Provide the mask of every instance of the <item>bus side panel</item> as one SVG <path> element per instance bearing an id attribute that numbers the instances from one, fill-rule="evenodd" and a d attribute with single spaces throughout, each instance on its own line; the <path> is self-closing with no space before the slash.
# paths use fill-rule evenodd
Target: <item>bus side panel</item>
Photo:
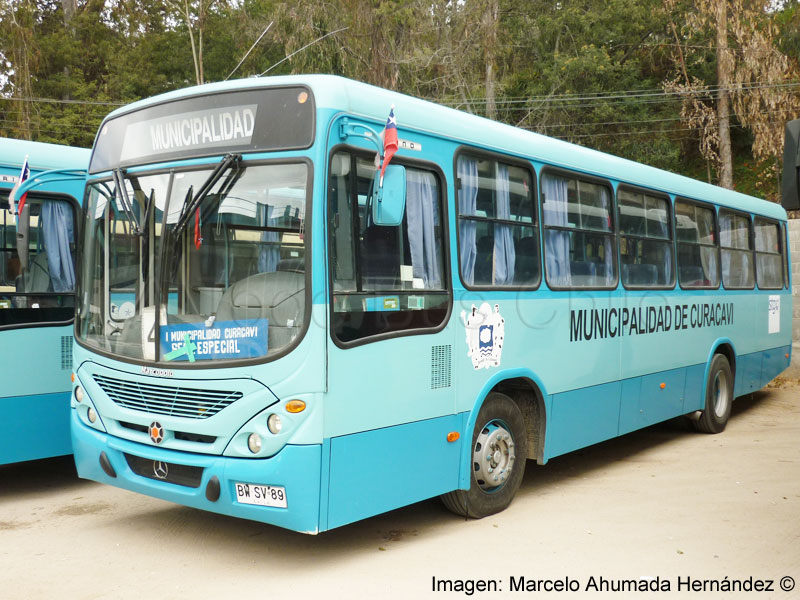
<path id="1" fill-rule="evenodd" d="M 3 450 L 0 454 L 0 464 L 4 464 L 71 454 L 72 450 L 69 430 L 70 396 L 68 392 L 5 398 L 0 398 L 0 414 L 4 415 L 0 421 L 0 438 L 3 442 Z"/>
<path id="2" fill-rule="evenodd" d="M 735 397 L 745 395 L 758 389 L 761 387 L 761 374 L 762 352 L 757 352 L 737 356 L 735 380 Z"/>
<path id="3" fill-rule="evenodd" d="M 775 348 L 762 352 L 761 381 L 760 387 L 764 386 L 788 367 L 789 363 L 791 345 L 782 347 Z"/>
<path id="4" fill-rule="evenodd" d="M 622 391 L 619 434 L 630 432 L 674 417 L 682 413 L 686 378 L 686 368 L 678 368 L 624 381 Z M 632 382 L 639 381 L 639 386 Z"/>
<path id="5" fill-rule="evenodd" d="M 334 438 L 331 441 L 331 447 L 327 528 L 333 528 L 454 490 L 458 487 L 459 463 L 462 439 L 452 443 L 447 441 L 447 435 L 450 431 L 462 432 L 466 414 L 443 417 Z"/>
<path id="6" fill-rule="evenodd" d="M 622 382 L 618 381 L 566 392 L 554 394 L 552 416 L 547 428 L 547 443 L 546 456 L 550 458 L 615 437 L 618 433 Z"/>
<path id="7" fill-rule="evenodd" d="M 703 395 L 705 371 L 707 364 L 700 364 L 691 366 L 686 369 L 686 376 L 684 392 L 684 400 L 682 412 L 684 414 L 699 410 L 703 410 L 705 406 L 705 399 Z"/>

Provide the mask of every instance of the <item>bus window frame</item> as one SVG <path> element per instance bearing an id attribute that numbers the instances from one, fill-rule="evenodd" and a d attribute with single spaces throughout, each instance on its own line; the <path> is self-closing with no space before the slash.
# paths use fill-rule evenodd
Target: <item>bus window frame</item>
<path id="1" fill-rule="evenodd" d="M 746 218 L 749 225 L 748 233 L 749 251 L 753 265 L 753 285 L 748 287 L 729 287 L 725 285 L 722 264 L 722 253 L 723 247 L 721 241 L 721 231 L 718 229 L 718 243 L 720 254 L 719 272 L 720 274 L 720 283 L 723 289 L 732 291 L 739 290 L 755 290 L 757 286 L 756 257 L 755 248 L 755 237 L 753 217 L 751 213 L 723 206 L 717 206 L 717 221 L 719 224 L 719 214 L 723 212 Z M 741 249 L 729 247 L 724 247 L 724 249 L 736 251 L 742 251 Z"/>
<path id="2" fill-rule="evenodd" d="M 619 287 L 620 277 L 618 260 L 619 248 L 616 197 L 614 186 L 610 179 L 546 164 L 542 164 L 539 174 L 538 183 L 539 189 L 538 194 L 541 226 L 540 235 L 544 242 L 544 232 L 546 228 L 569 232 L 574 231 L 588 232 L 611 237 L 614 248 L 612 248 L 612 264 L 614 271 L 613 283 L 607 286 L 555 286 L 550 283 L 547 277 L 546 266 L 546 244 L 542 243 L 542 266 L 543 276 L 548 288 L 553 291 L 613 291 Z M 547 226 L 544 221 L 543 207 L 544 203 L 544 194 L 542 188 L 544 178 L 547 174 L 606 187 L 609 191 L 609 216 L 612 220 L 610 232 L 604 232 L 599 230 L 583 229 L 554 226 Z"/>
<path id="3" fill-rule="evenodd" d="M 676 254 L 676 280 L 678 287 L 682 290 L 717 290 L 722 288 L 722 272 L 720 246 L 719 220 L 717 212 L 718 206 L 712 203 L 683 196 L 675 196 L 672 203 L 673 207 L 673 224 L 674 230 L 673 237 Z M 718 274 L 718 280 L 716 285 L 702 286 L 691 286 L 683 285 L 680 281 L 677 249 L 679 243 L 693 243 L 691 242 L 679 242 L 677 238 L 677 220 L 676 209 L 678 202 L 690 204 L 711 210 L 714 221 L 714 237 L 715 241 L 714 245 L 698 243 L 694 243 L 695 245 L 709 247 L 714 247 L 716 250 Z"/>
<path id="4" fill-rule="evenodd" d="M 535 291 L 539 289 L 544 279 L 543 270 L 544 266 L 543 255 L 541 212 L 540 207 L 539 178 L 534 167 L 530 161 L 520 157 L 486 150 L 472 146 L 462 145 L 455 149 L 453 157 L 453 182 L 454 188 L 453 204 L 455 220 L 456 255 L 459 281 L 464 289 L 471 291 Z M 459 220 L 463 218 L 469 220 L 529 227 L 535 230 L 539 254 L 539 271 L 537 281 L 533 284 L 522 286 L 515 285 L 511 286 L 466 284 L 461 268 L 461 253 Z M 532 217 L 534 220 L 531 224 L 499 219 L 495 217 L 461 216 L 459 212 L 458 162 L 459 157 L 465 154 L 479 158 L 484 158 L 527 170 L 531 176 L 531 187 L 533 207 Z"/>
<path id="5" fill-rule="evenodd" d="M 676 237 L 673 200 L 668 193 L 663 192 L 636 185 L 621 182 L 617 184 L 616 197 L 617 225 L 621 222 L 619 198 L 619 190 L 642 194 L 666 201 L 667 205 L 667 216 L 668 220 L 667 227 L 669 238 L 665 240 L 651 237 L 629 234 L 623 234 L 618 228 L 617 235 L 618 241 L 617 248 L 619 256 L 619 281 L 623 289 L 636 291 L 645 290 L 672 290 L 676 288 L 678 280 Z M 662 285 L 626 285 L 622 276 L 621 262 L 621 240 L 626 237 L 641 240 L 653 240 L 667 242 L 670 249 L 672 261 L 672 280 L 670 284 Z"/>
<path id="6" fill-rule="evenodd" d="M 783 256 L 784 282 L 784 289 L 790 289 L 791 286 L 790 277 L 789 261 L 791 249 L 788 238 L 787 221 L 780 221 L 782 234 L 781 243 L 784 249 Z"/>
<path id="7" fill-rule="evenodd" d="M 325 180 L 325 196 L 323 201 L 324 213 L 324 241 L 326 250 L 328 299 L 328 325 L 330 338 L 336 347 L 344 350 L 384 340 L 410 336 L 433 334 L 443 331 L 449 323 L 452 316 L 454 304 L 453 281 L 451 274 L 450 237 L 450 223 L 449 204 L 447 192 L 447 180 L 444 171 L 438 163 L 432 161 L 394 155 L 391 163 L 427 170 L 438 178 L 441 212 L 440 218 L 443 236 L 442 241 L 443 262 L 442 267 L 442 279 L 447 297 L 447 309 L 441 323 L 434 327 L 405 329 L 376 334 L 349 341 L 339 340 L 335 333 L 334 324 L 334 309 L 333 262 L 330 258 L 333 254 L 331 228 L 331 215 L 329 199 L 330 168 L 333 158 L 337 153 L 345 152 L 353 156 L 372 161 L 375 155 L 374 151 L 363 147 L 345 143 L 341 143 L 330 146 L 324 170 Z M 365 297 L 385 295 L 379 293 L 359 292 Z"/>
<path id="8" fill-rule="evenodd" d="M 74 296 L 73 316 L 65 320 L 53 320 L 24 323 L 19 323 L 0 325 L 0 331 L 45 327 L 61 327 L 71 325 L 76 321 L 75 317 L 78 305 L 78 298 L 77 291 L 80 284 L 79 274 L 82 252 L 82 245 L 79 241 L 82 239 L 83 213 L 80 203 L 75 197 L 67 193 L 42 191 L 33 189 L 28 192 L 32 199 L 39 199 L 65 201 L 71 205 L 73 212 L 74 243 L 75 247 L 74 259 L 75 263 L 75 289 L 70 293 L 49 292 L 30 294 L 13 294 L 21 296 L 40 296 L 45 297 L 70 295 Z M 12 308 L 3 310 L 16 310 Z M 8 189 L 9 195 L 12 190 Z M 2 191 L 6 191 L 5 187 Z"/>
<path id="9" fill-rule="evenodd" d="M 783 232 L 782 223 L 772 218 L 764 217 L 754 213 L 751 225 L 753 240 L 753 251 L 755 256 L 754 267 L 754 285 L 760 290 L 768 290 L 772 291 L 785 289 L 786 283 L 785 262 L 785 246 L 784 241 L 781 236 Z M 756 241 L 757 221 L 760 220 L 769 225 L 777 226 L 778 230 L 777 236 L 779 245 L 779 254 L 781 258 L 781 273 L 783 281 L 781 285 L 777 287 L 763 287 L 758 284 L 759 275 L 758 258 L 759 254 L 775 255 L 777 253 L 766 252 L 757 250 Z"/>
<path id="10" fill-rule="evenodd" d="M 305 289 L 306 317 L 302 328 L 296 339 L 276 353 L 247 359 L 220 359 L 209 361 L 184 362 L 152 361 L 111 353 L 99 347 L 88 345 L 82 339 L 78 331 L 79 321 L 75 319 L 74 336 L 76 343 L 90 352 L 127 364 L 184 370 L 196 370 L 254 366 L 269 363 L 279 359 L 293 351 L 306 337 L 313 317 L 312 292 L 311 287 L 313 283 L 312 271 L 313 265 L 312 246 L 313 242 L 312 225 L 312 217 L 314 190 L 314 161 L 305 154 L 299 153 L 297 155 L 272 159 L 266 158 L 259 158 L 248 160 L 245 155 L 240 163 L 242 167 L 260 166 L 267 164 L 292 164 L 301 162 L 307 165 L 306 196 L 305 241 Z M 160 167 L 150 170 L 146 164 L 140 168 L 126 170 L 126 175 L 142 176 L 197 171 L 207 167 L 211 171 L 218 162 L 204 162 L 198 164 L 182 165 L 178 167 Z M 85 202 L 84 206 L 88 206 L 88 195 L 90 185 L 112 180 L 108 175 L 88 178 L 85 185 Z M 80 268 L 76 274 L 77 286 L 81 285 L 81 277 L 83 265 L 81 252 Z M 76 312 L 80 306 L 76 298 Z M 81 249 L 83 246 L 83 238 L 81 237 Z"/>

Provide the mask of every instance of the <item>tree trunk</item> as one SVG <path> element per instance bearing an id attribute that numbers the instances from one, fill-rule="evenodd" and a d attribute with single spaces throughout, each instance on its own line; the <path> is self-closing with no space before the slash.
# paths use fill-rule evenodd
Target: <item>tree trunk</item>
<path id="1" fill-rule="evenodd" d="M 488 0 L 485 16 L 485 80 L 486 106 L 486 116 L 491 119 L 496 119 L 495 78 L 495 57 L 497 41 L 498 0 Z"/>
<path id="2" fill-rule="evenodd" d="M 197 85 L 202 84 L 202 77 L 201 66 L 198 57 L 198 52 L 196 47 L 191 17 L 191 13 L 188 0 L 184 0 L 182 11 L 185 19 L 189 35 L 196 78 Z"/>
<path id="3" fill-rule="evenodd" d="M 719 138 L 720 172 L 719 185 L 729 189 L 733 189 L 733 174 L 732 155 L 730 135 L 730 87 L 732 82 L 733 58 L 728 46 L 727 5 L 727 0 L 717 0 L 717 63 L 718 85 L 718 106 L 717 110 L 718 116 Z"/>
<path id="4" fill-rule="evenodd" d="M 63 22 L 68 35 L 74 38 L 75 30 L 72 24 L 73 17 L 77 11 L 77 0 L 61 0 L 63 15 Z M 71 99 L 70 88 L 70 80 L 71 70 L 68 64 L 64 66 L 63 70 L 65 81 L 64 92 L 62 95 L 62 99 L 67 100 Z"/>

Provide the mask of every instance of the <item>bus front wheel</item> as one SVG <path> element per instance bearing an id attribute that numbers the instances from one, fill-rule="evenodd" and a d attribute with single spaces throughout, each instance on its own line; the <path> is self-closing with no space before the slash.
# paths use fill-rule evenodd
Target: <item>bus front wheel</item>
<path id="1" fill-rule="evenodd" d="M 456 490 L 441 496 L 445 506 L 454 513 L 472 518 L 481 518 L 504 510 L 511 502 L 522 481 L 527 453 L 527 440 L 524 418 L 517 404 L 504 393 L 491 392 L 479 411 L 472 437 L 470 490 Z"/>
<path id="2" fill-rule="evenodd" d="M 710 365 L 706 386 L 705 405 L 699 419 L 693 422 L 696 429 L 701 432 L 708 433 L 721 433 L 725 428 L 732 409 L 734 380 L 728 359 L 723 354 L 715 354 Z"/>

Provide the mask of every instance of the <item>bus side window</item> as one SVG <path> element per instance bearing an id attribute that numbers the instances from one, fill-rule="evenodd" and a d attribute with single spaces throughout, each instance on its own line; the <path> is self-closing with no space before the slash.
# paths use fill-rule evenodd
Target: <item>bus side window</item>
<path id="1" fill-rule="evenodd" d="M 347 343 L 374 336 L 416 329 L 438 327 L 444 322 L 449 302 L 445 264 L 442 201 L 439 179 L 433 172 L 422 169 L 406 167 L 406 208 L 402 223 L 398 226 L 383 225 L 372 222 L 371 197 L 375 167 L 372 160 L 341 151 L 332 157 L 328 195 L 330 217 L 328 227 L 333 297 L 333 336 L 338 342 Z"/>
<path id="2" fill-rule="evenodd" d="M 720 209 L 719 215 L 722 276 L 722 281 L 725 288 L 740 289 L 749 289 L 754 287 L 754 263 L 752 249 L 751 221 L 749 216 L 724 209 Z"/>
<path id="3" fill-rule="evenodd" d="M 719 257 L 714 212 L 712 208 L 677 199 L 674 206 L 677 250 L 678 279 L 682 288 L 715 288 L 719 286 Z"/>
<path id="4" fill-rule="evenodd" d="M 608 187 L 559 174 L 545 172 L 541 179 L 544 223 L 545 263 L 547 281 L 550 288 L 611 288 L 615 286 L 616 278 L 614 233 L 611 209 L 611 195 Z"/>
<path id="5" fill-rule="evenodd" d="M 0 309 L 22 309 L 0 314 L 0 325 L 20 325 L 44 322 L 62 322 L 71 319 L 74 305 L 75 271 L 75 242 L 74 209 L 68 201 L 39 197 L 30 193 L 22 215 L 14 216 L 5 198 L 0 206 L 0 276 Z M 25 218 L 29 224 L 27 238 L 22 239 L 22 247 L 27 253 L 27 257 L 20 257 L 17 236 L 17 220 Z"/>
<path id="6" fill-rule="evenodd" d="M 620 189 L 618 193 L 618 201 L 621 253 L 621 270 L 623 285 L 627 287 L 665 287 L 674 285 L 674 275 L 672 251 L 669 203 L 666 199 L 653 196 L 632 190 Z"/>
<path id="7" fill-rule="evenodd" d="M 783 277 L 784 273 L 783 244 L 780 236 L 781 230 L 778 224 L 756 216 L 755 223 L 756 276 L 758 287 L 764 289 L 781 289 L 784 285 Z"/>
<path id="8" fill-rule="evenodd" d="M 537 287 L 540 280 L 539 236 L 536 216 L 534 175 L 529 169 L 470 154 L 460 154 L 457 160 L 457 186 L 459 266 L 462 280 L 467 287 L 480 286 L 507 287 Z"/>

